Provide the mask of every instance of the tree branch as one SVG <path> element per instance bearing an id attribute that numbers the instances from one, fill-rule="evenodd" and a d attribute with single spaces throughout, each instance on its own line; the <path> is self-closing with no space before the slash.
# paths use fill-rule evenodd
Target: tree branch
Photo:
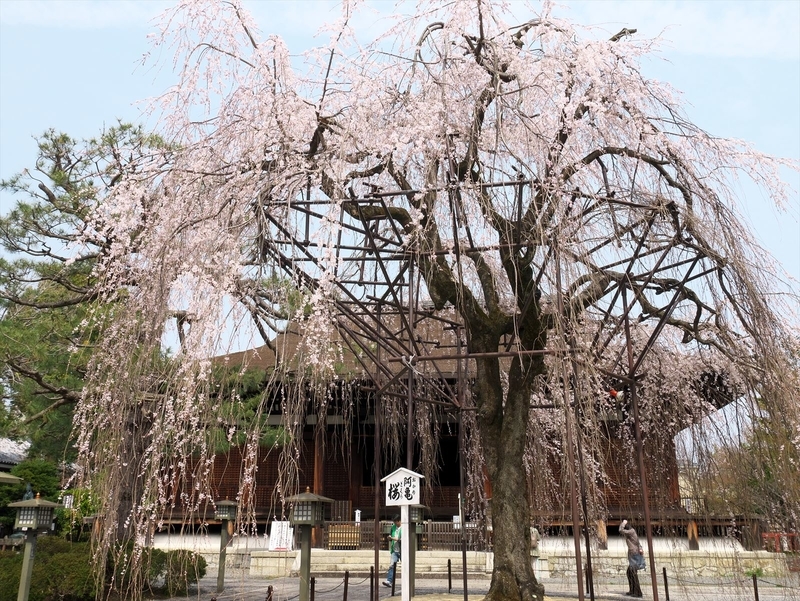
<path id="1" fill-rule="evenodd" d="M 48 383 L 40 372 L 28 369 L 11 357 L 6 355 L 6 364 L 15 372 L 33 381 L 46 391 L 58 395 L 64 401 L 58 404 L 62 405 L 68 403 L 77 403 L 80 399 L 80 395 L 74 391 L 68 388 L 55 386 Z"/>

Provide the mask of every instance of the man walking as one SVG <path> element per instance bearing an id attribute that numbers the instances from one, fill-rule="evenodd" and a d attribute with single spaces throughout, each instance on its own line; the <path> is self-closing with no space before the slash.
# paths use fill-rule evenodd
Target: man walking
<path id="1" fill-rule="evenodd" d="M 643 597 L 637 573 L 639 569 L 644 569 L 645 564 L 643 554 L 636 531 L 632 527 L 628 526 L 628 520 L 623 520 L 620 525 L 619 532 L 624 538 L 628 548 L 628 567 L 626 573 L 629 585 L 629 590 L 625 595 L 633 597 Z"/>
<path id="2" fill-rule="evenodd" d="M 393 522 L 389 538 L 390 564 L 386 579 L 382 584 L 387 587 L 392 587 L 395 579 L 396 564 L 401 559 L 401 519 L 399 515 L 394 515 Z"/>

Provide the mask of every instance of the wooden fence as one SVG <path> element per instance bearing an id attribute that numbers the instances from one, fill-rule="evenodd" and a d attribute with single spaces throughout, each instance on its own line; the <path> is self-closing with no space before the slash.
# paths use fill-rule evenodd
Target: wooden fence
<path id="1" fill-rule="evenodd" d="M 8 549 L 14 550 L 20 547 L 24 544 L 25 540 L 24 538 L 16 537 L 13 538 L 9 537 L 0 538 L 0 550 L 5 551 Z"/>
<path id="2" fill-rule="evenodd" d="M 331 521 L 326 524 L 323 535 L 322 546 L 328 549 L 373 549 L 375 544 L 374 535 L 374 520 L 360 522 L 346 521 Z M 417 539 L 417 549 L 422 550 L 447 550 L 456 551 L 461 549 L 462 541 L 462 531 L 459 523 L 427 521 L 416 525 Z M 490 550 L 490 536 L 476 524 L 467 522 L 463 534 L 466 540 L 467 550 L 474 551 Z M 384 520 L 379 527 L 381 549 L 388 550 L 388 536 L 392 523 Z"/>

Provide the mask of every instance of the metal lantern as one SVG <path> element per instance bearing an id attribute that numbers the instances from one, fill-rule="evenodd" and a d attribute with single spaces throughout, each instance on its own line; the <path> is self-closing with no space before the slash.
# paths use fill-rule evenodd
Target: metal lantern
<path id="1" fill-rule="evenodd" d="M 420 524 L 423 520 L 423 515 L 424 505 L 410 505 L 409 508 L 409 518 L 411 523 Z"/>
<path id="2" fill-rule="evenodd" d="M 7 505 L 17 509 L 17 514 L 15 524 L 15 529 L 29 530 L 50 530 L 53 520 L 53 515 L 54 509 L 62 505 L 41 499 L 37 493 L 36 498 L 12 503 Z"/>
<path id="3" fill-rule="evenodd" d="M 233 521 L 236 519 L 237 509 L 237 503 L 226 499 L 226 500 L 217 502 L 216 504 L 215 519 L 223 521 Z"/>
<path id="4" fill-rule="evenodd" d="M 311 493 L 307 486 L 306 492 L 287 498 L 286 501 L 292 503 L 289 519 L 292 525 L 301 526 L 305 525 L 312 526 L 318 526 L 323 524 L 324 520 L 324 503 L 333 503 L 333 499 Z"/>

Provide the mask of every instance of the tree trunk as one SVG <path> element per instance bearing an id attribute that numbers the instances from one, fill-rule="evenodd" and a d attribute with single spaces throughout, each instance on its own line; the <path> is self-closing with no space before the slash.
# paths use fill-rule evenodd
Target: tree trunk
<path id="1" fill-rule="evenodd" d="M 126 425 L 120 449 L 120 458 L 116 468 L 118 472 L 116 485 L 119 489 L 119 502 L 116 513 L 116 522 L 115 539 L 117 543 L 123 545 L 136 537 L 136 521 L 134 513 L 135 504 L 140 498 L 142 491 L 142 477 L 139 472 L 141 467 L 140 463 L 144 455 L 147 446 L 148 430 L 148 421 L 142 403 L 136 403 L 133 408 L 129 409 L 129 414 L 124 418 Z"/>
<path id="2" fill-rule="evenodd" d="M 503 394 L 500 363 L 498 358 L 478 359 L 475 391 L 478 410 L 477 418 L 489 477 L 493 489 L 492 515 L 494 550 L 494 568 L 487 601 L 543 601 L 544 587 L 536 580 L 532 567 L 530 551 L 530 499 L 523 459 L 527 435 L 528 414 L 534 374 L 544 370 L 543 361 L 539 358 L 524 361 L 528 370 L 523 374 L 520 358 L 514 358 L 509 375 L 508 393 Z M 474 328 L 471 337 L 472 351 L 497 351 L 500 336 L 486 335 L 478 337 Z"/>

